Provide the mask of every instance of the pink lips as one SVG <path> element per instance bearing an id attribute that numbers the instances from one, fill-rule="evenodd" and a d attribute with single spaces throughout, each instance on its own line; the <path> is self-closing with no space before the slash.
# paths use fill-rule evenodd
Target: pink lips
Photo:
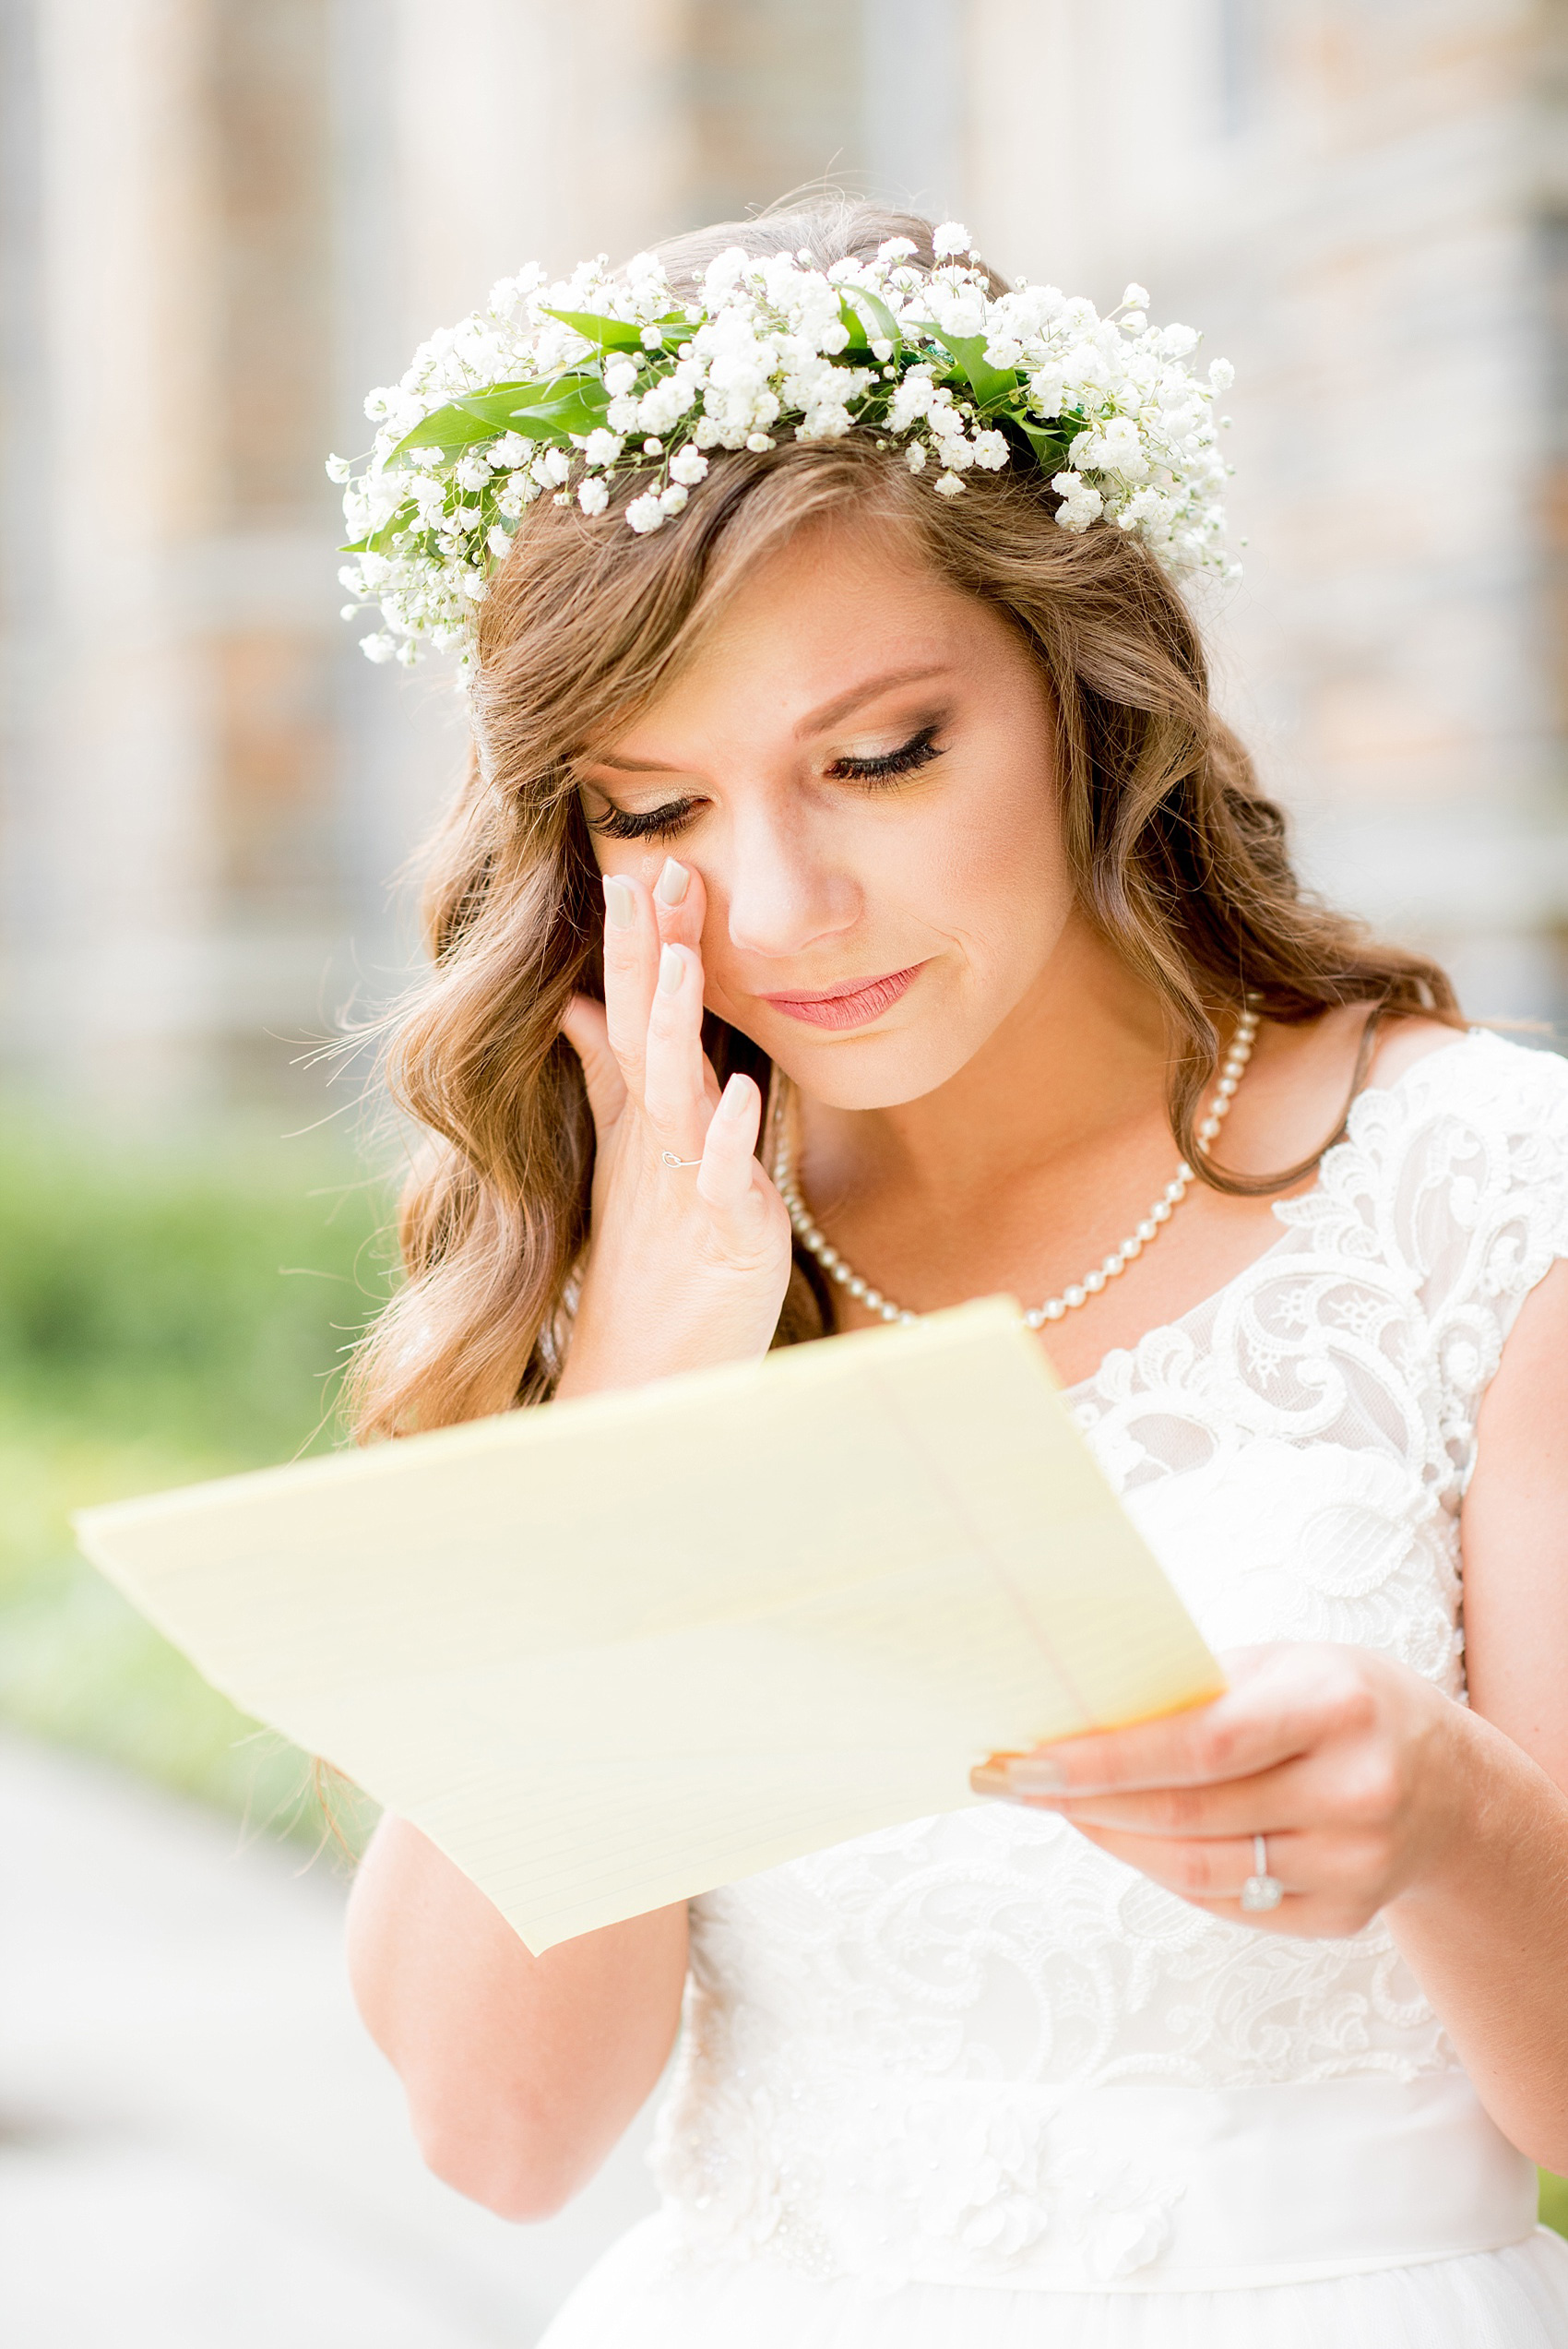
<path id="1" fill-rule="evenodd" d="M 786 1014 L 811 1025 L 844 1031 L 873 1021 L 900 998 L 924 966 L 917 964 L 900 971 L 862 981 L 854 981 L 831 989 L 765 995 L 761 999 Z"/>

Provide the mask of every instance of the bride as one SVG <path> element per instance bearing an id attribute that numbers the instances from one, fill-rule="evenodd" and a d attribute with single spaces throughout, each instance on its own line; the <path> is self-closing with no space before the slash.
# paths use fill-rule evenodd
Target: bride
<path id="1" fill-rule="evenodd" d="M 377 448 L 349 483 L 354 599 L 382 604 L 373 658 L 465 643 L 475 756 L 434 855 L 430 976 L 394 1039 L 393 1083 L 431 1139 L 402 1214 L 407 1282 L 359 1363 L 362 1425 L 382 1435 L 630 1385 L 1001 1290 L 1023 1300 L 1098 1459 L 1228 1664 L 1229 1693 L 1191 1713 L 980 1766 L 981 1803 L 873 1835 L 531 1956 L 481 1894 L 406 1822 L 383 1819 L 354 1890 L 350 1961 L 365 2021 L 402 2076 L 425 2157 L 457 2189 L 517 2220 L 553 2212 L 594 2173 L 680 2046 L 655 2152 L 664 2205 L 599 2264 L 550 2330 L 550 2349 L 1172 2349 L 1198 2343 L 1532 2349 L 1568 2343 L 1568 2246 L 1535 2227 L 1534 2163 L 1568 2170 L 1568 1068 L 1463 1025 L 1443 972 L 1303 898 L 1243 750 L 1212 711 L 1189 593 L 1223 569 L 1213 399 L 1229 371 L 1195 372 L 1189 330 L 1150 327 L 1137 288 L 1109 320 L 1048 289 L 1007 289 L 958 232 L 835 199 L 697 236 L 551 290 L 528 271 L 373 400 Z"/>

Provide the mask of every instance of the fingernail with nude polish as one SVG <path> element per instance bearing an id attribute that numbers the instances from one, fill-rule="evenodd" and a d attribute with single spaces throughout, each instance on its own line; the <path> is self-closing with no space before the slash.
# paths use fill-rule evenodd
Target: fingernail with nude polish
<path id="1" fill-rule="evenodd" d="M 681 986 L 684 967 L 682 956 L 676 949 L 667 946 L 661 951 L 658 982 L 660 992 L 672 995 Z"/>
<path id="2" fill-rule="evenodd" d="M 1017 1795 L 1059 1795 L 1068 1791 L 1068 1779 L 1059 1763 L 1046 1756 L 1029 1755 L 1018 1757 L 1008 1764 L 1007 1777 L 1011 1790 Z"/>
<path id="3" fill-rule="evenodd" d="M 989 1763 L 972 1769 L 969 1774 L 970 1787 L 978 1794 L 1005 1797 L 1013 1794 L 1014 1790 L 1005 1768 Z"/>
<path id="4" fill-rule="evenodd" d="M 624 931 L 633 927 L 636 918 L 636 901 L 635 895 L 628 883 L 621 876 L 608 876 L 603 883 L 608 922 L 611 927 Z"/>
<path id="5" fill-rule="evenodd" d="M 683 902 L 689 888 L 690 870 L 672 858 L 667 858 L 656 884 L 654 894 L 660 904 L 668 908 L 677 907 Z"/>
<path id="6" fill-rule="evenodd" d="M 748 1083 L 744 1077 L 736 1074 L 728 1080 L 719 1103 L 719 1114 L 728 1118 L 739 1119 L 747 1113 L 750 1103 L 750 1092 Z"/>

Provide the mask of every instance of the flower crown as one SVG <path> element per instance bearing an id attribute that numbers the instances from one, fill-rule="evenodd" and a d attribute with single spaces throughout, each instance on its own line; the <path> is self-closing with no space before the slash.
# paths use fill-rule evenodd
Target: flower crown
<path id="1" fill-rule="evenodd" d="M 1109 317 L 1049 286 L 992 294 L 961 226 L 938 227 L 929 270 L 906 237 L 885 242 L 873 259 L 812 268 L 808 252 L 756 257 L 735 246 L 711 261 L 698 300 L 676 297 L 656 256 L 641 254 L 613 277 L 603 256 L 551 288 L 536 265 L 493 288 L 488 307 L 423 343 L 399 385 L 372 392 L 365 411 L 379 429 L 360 467 L 333 456 L 327 471 L 346 487 L 348 618 L 378 604 L 384 626 L 361 640 L 368 658 L 413 664 L 425 644 L 460 648 L 469 667 L 475 609 L 525 507 L 542 494 L 603 517 L 621 481 L 636 487 L 619 510 L 624 526 L 644 534 L 672 521 L 707 470 L 709 449 L 770 449 L 786 432 L 805 442 L 859 431 L 902 443 L 911 472 L 932 471 L 937 495 L 961 495 L 966 471 L 1035 461 L 1051 482 L 1059 527 L 1079 534 L 1101 517 L 1138 535 L 1170 574 L 1238 573 L 1222 552 L 1224 465 L 1217 454 L 1213 399 L 1233 378 L 1221 359 L 1200 378 L 1185 363 L 1200 338 L 1186 326 L 1149 327 L 1145 292 L 1133 284 Z"/>

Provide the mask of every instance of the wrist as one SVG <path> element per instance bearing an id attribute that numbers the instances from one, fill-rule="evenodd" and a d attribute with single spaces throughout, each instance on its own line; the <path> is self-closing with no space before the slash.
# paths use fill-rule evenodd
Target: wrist
<path id="1" fill-rule="evenodd" d="M 754 1309 L 718 1318 L 709 1313 L 685 1320 L 671 1315 L 642 1328 L 602 1330 L 593 1322 L 580 1320 L 571 1338 L 555 1400 L 567 1400 L 638 1388 L 678 1375 L 761 1358 L 770 1348 L 778 1313 L 763 1321 Z"/>
<path id="2" fill-rule="evenodd" d="M 1490 1877 L 1508 1870 L 1521 1833 L 1533 1830 L 1538 1808 L 1533 1789 L 1521 1785 L 1521 1776 L 1538 1776 L 1524 1754 L 1490 1723 L 1457 1702 L 1441 1715 L 1425 1765 L 1429 1818 L 1416 1867 L 1390 1907 L 1401 1908 L 1459 1898 L 1472 1903 Z"/>

